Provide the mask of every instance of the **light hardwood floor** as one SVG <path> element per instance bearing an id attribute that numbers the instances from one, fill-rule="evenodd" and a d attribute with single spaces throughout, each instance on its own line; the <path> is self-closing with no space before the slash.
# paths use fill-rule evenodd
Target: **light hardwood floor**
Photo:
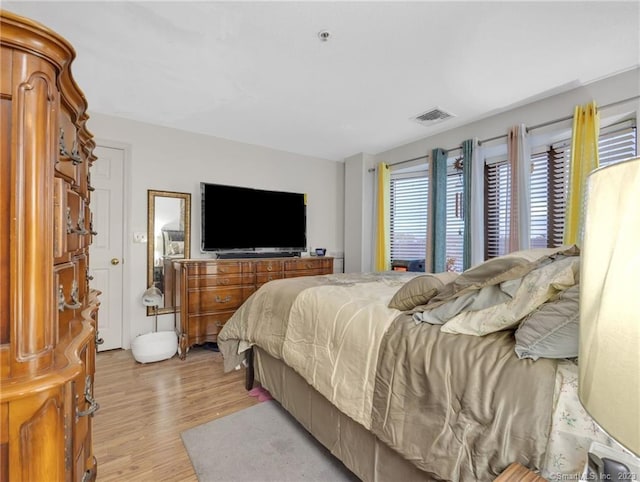
<path id="1" fill-rule="evenodd" d="M 185 481 L 198 482 L 180 435 L 182 431 L 256 404 L 258 400 L 249 396 L 244 387 L 244 370 L 225 374 L 221 354 L 194 346 L 183 361 L 177 358 L 146 364 L 136 363 L 130 350 L 117 350 L 97 353 L 94 395 L 101 407 L 93 418 L 93 444 L 98 463 L 97 481 Z"/>

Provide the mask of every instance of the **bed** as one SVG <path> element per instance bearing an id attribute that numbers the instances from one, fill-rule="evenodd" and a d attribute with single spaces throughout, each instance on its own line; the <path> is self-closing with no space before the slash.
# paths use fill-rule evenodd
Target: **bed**
<path id="1" fill-rule="evenodd" d="M 551 480 L 581 474 L 591 440 L 612 443 L 583 410 L 577 398 L 577 296 L 579 292 L 579 250 L 574 247 L 527 250 L 491 260 L 461 274 L 398 272 L 338 274 L 269 281 L 258 290 L 231 317 L 217 337 L 227 373 L 248 365 L 248 372 L 310 432 L 363 481 L 422 480 L 491 481 L 515 461 Z"/>

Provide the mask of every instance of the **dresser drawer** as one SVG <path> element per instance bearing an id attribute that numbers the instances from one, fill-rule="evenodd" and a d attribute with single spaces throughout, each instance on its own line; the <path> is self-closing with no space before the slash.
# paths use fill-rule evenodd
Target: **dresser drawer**
<path id="1" fill-rule="evenodd" d="M 236 310 L 231 310 L 229 311 L 224 311 L 213 314 L 195 315 L 189 317 L 188 324 L 188 333 L 189 337 L 195 339 L 195 342 L 200 344 L 206 341 L 215 341 L 215 338 L 221 329 L 233 314 Z"/>
<path id="2" fill-rule="evenodd" d="M 255 262 L 255 269 L 257 273 L 271 273 L 275 272 L 282 271 L 283 267 L 283 261 L 279 260 L 264 260 Z"/>
<path id="3" fill-rule="evenodd" d="M 235 286 L 252 285 L 255 281 L 255 276 L 251 273 L 247 274 L 230 274 L 208 275 L 196 277 L 189 277 L 187 283 L 187 288 L 221 287 L 228 286 Z"/>
<path id="4" fill-rule="evenodd" d="M 285 272 L 285 278 L 290 278 L 306 276 L 313 276 L 326 274 L 326 271 L 322 269 L 308 269 L 304 270 L 290 271 Z"/>
<path id="5" fill-rule="evenodd" d="M 208 263 L 186 264 L 187 276 L 198 276 L 224 274 L 237 274 L 242 273 L 244 264 L 240 262 L 212 262 Z M 245 271 L 250 271 L 251 269 L 249 264 Z"/>
<path id="6" fill-rule="evenodd" d="M 284 266 L 285 271 L 309 270 L 320 269 L 327 269 L 331 267 L 332 262 L 332 258 L 312 258 L 302 258 L 293 260 L 285 261 Z"/>
<path id="7" fill-rule="evenodd" d="M 237 308 L 246 299 L 249 289 L 241 287 L 233 288 L 201 288 L 188 290 L 188 302 L 187 300 L 188 313 L 195 314 L 223 311 Z"/>

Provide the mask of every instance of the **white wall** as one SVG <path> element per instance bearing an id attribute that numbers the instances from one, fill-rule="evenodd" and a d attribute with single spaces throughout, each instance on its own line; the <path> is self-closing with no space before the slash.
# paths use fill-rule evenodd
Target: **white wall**
<path id="1" fill-rule="evenodd" d="M 199 183 L 203 181 L 285 191 L 308 193 L 307 220 L 307 239 L 309 247 L 326 247 L 329 255 L 341 255 L 344 251 L 344 163 L 304 156 L 208 136 L 118 118 L 91 112 L 87 125 L 98 145 L 113 145 L 126 148 L 124 234 L 125 256 L 124 271 L 125 275 L 123 348 L 128 348 L 131 339 L 138 335 L 153 330 L 153 317 L 147 317 L 140 298 L 146 287 L 146 244 L 133 243 L 133 233 L 147 231 L 147 189 L 192 193 L 191 257 L 207 257 L 200 250 L 200 228 L 201 216 Z M 157 330 L 166 330 L 173 328 L 173 315 L 160 315 Z"/>
<path id="2" fill-rule="evenodd" d="M 363 192 L 360 206 L 356 205 L 357 201 L 350 198 L 349 210 L 353 212 L 361 209 L 363 218 L 367 217 L 366 211 L 372 214 L 374 203 L 372 190 L 364 194 L 363 184 L 375 174 L 369 170 L 378 162 L 394 163 L 430 154 L 432 149 L 440 147 L 448 150 L 460 145 L 463 140 L 475 137 L 481 140 L 505 134 L 512 125 L 523 123 L 528 126 L 534 126 L 572 115 L 575 107 L 595 100 L 598 106 L 603 106 L 640 95 L 640 67 L 587 85 L 578 87 L 542 100 L 531 102 L 485 119 L 418 140 L 372 156 L 362 156 L 363 165 L 358 167 L 365 179 L 347 176 L 345 187 L 346 192 L 353 190 Z M 354 226 L 347 224 L 345 228 L 345 245 L 350 248 L 345 254 L 345 259 L 351 271 L 370 271 L 372 267 L 371 246 L 372 232 L 357 232 Z M 635 100 L 601 110 L 601 125 L 631 115 L 637 117 L 640 110 L 640 100 Z M 531 133 L 540 136 L 560 129 L 571 130 L 571 119 L 543 128 L 535 130 Z M 351 251 L 357 248 L 359 243 L 354 240 L 362 241 L 360 253 Z M 353 265 L 358 260 L 362 260 L 360 266 Z M 480 88 L 477 95 L 481 95 Z"/>
<path id="3" fill-rule="evenodd" d="M 350 187 L 345 190 L 344 205 L 344 215 L 345 231 L 352 234 L 345 239 L 344 272 L 359 272 L 363 271 L 362 267 L 371 257 L 372 240 L 364 238 L 372 233 L 373 211 L 363 204 L 362 200 L 372 198 L 373 194 L 374 177 L 367 174 L 367 167 L 373 163 L 373 156 L 366 154 L 359 154 L 345 159 L 345 186 Z"/>

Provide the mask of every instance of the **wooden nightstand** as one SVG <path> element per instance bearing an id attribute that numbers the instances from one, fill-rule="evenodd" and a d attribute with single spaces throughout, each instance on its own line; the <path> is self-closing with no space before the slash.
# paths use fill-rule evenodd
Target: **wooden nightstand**
<path id="1" fill-rule="evenodd" d="M 518 463 L 511 463 L 495 480 L 495 482 L 547 482 L 547 480 Z"/>

